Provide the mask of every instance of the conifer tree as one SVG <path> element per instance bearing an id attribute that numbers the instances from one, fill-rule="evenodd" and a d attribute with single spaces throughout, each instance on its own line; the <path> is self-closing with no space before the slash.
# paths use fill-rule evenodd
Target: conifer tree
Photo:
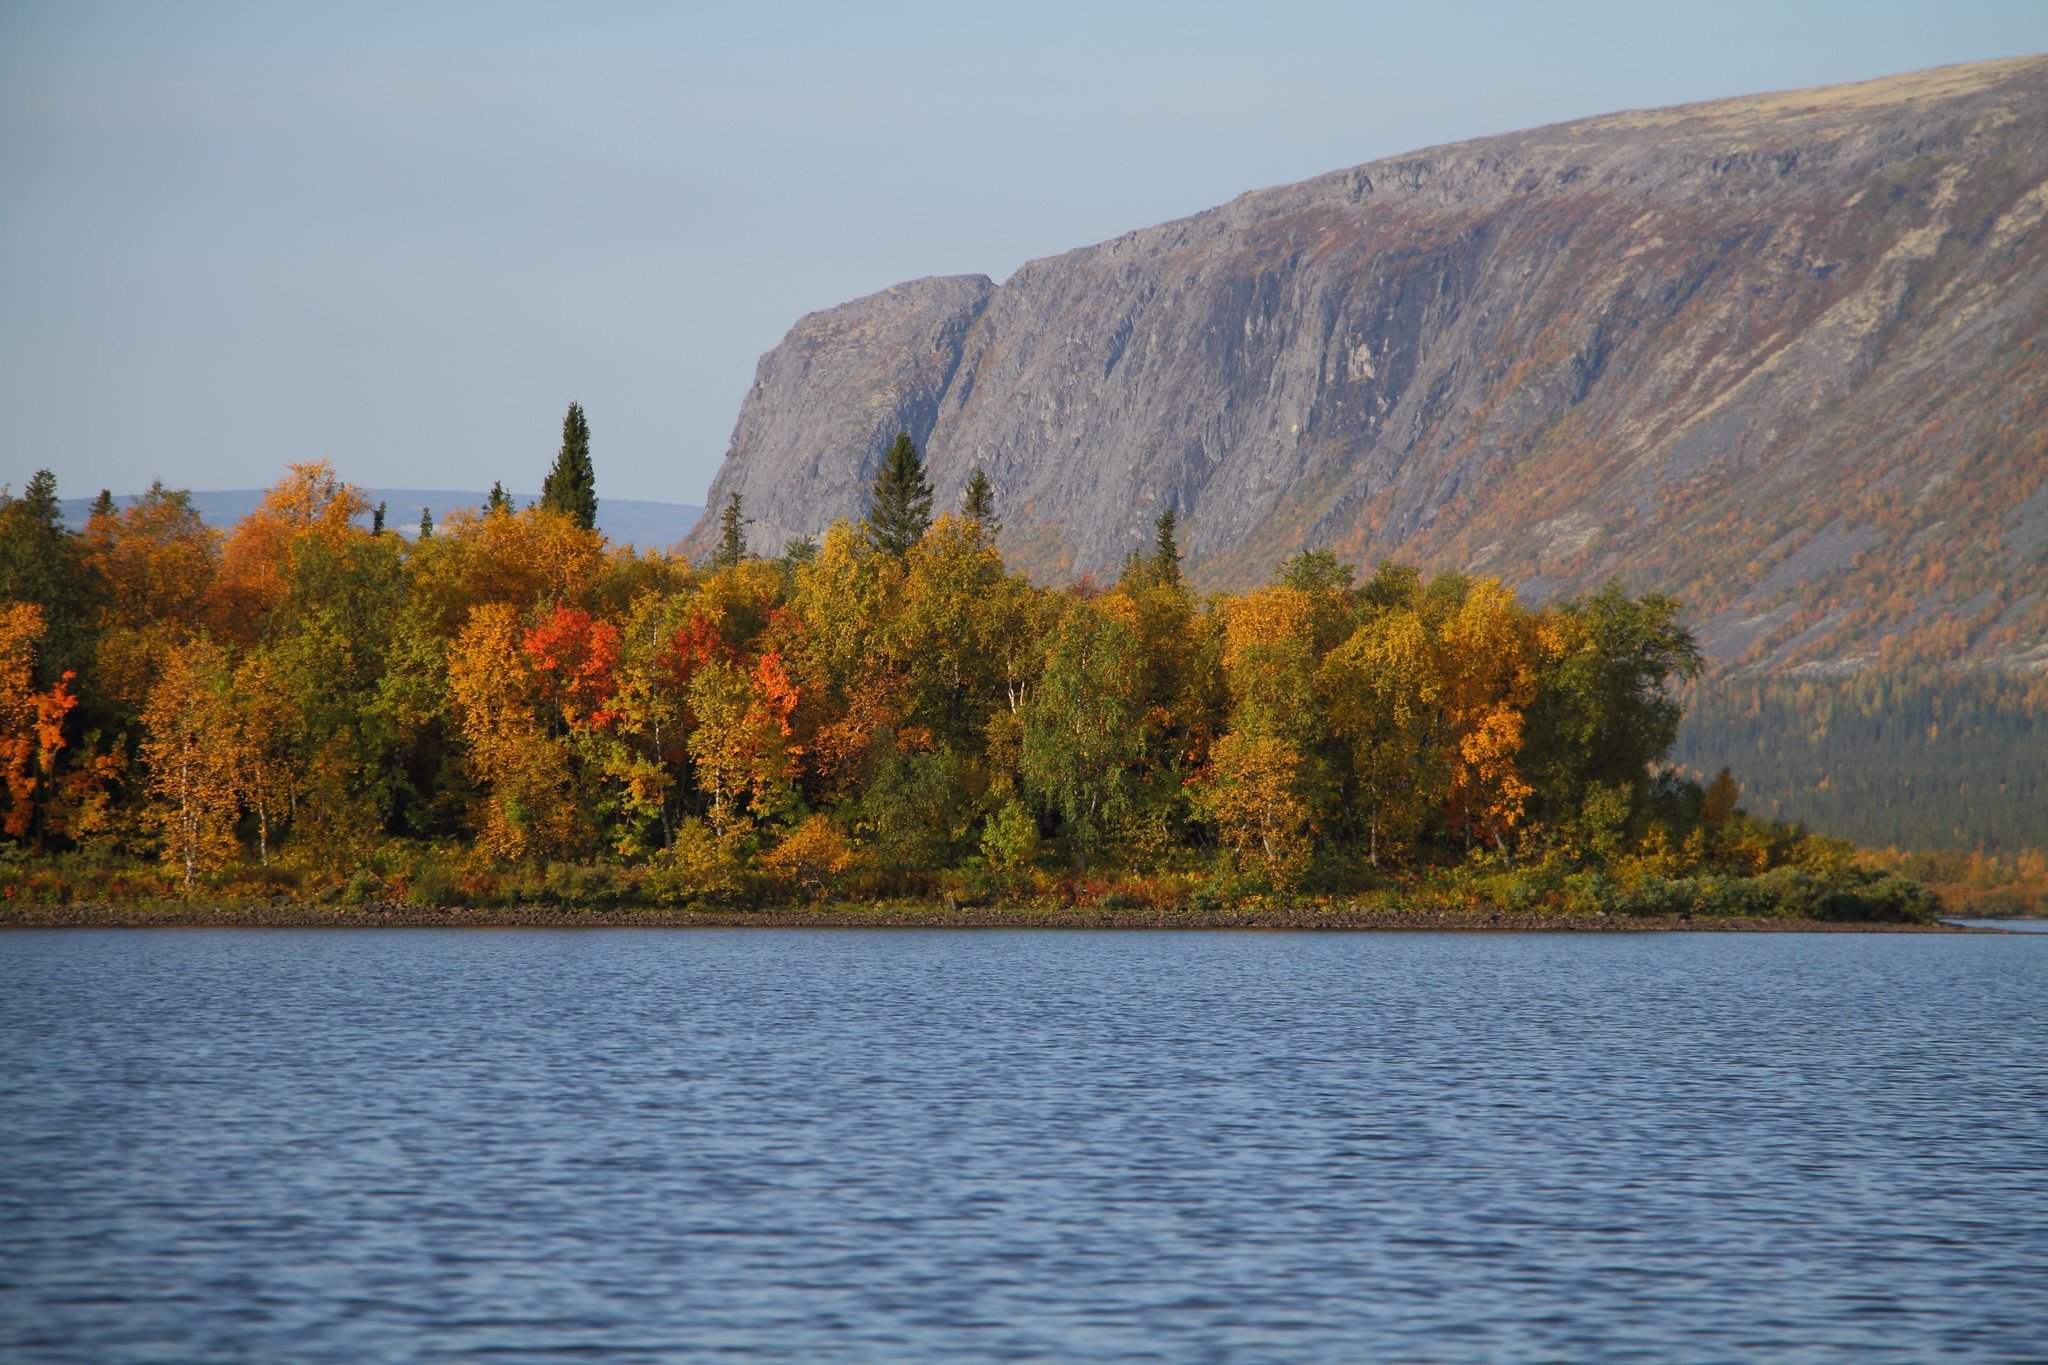
<path id="1" fill-rule="evenodd" d="M 744 527 L 752 520 L 743 516 L 741 495 L 736 490 L 729 495 L 728 502 L 720 517 L 720 538 L 718 547 L 713 556 L 713 566 L 719 568 L 735 567 L 745 558 L 747 547 Z"/>
<path id="2" fill-rule="evenodd" d="M 495 481 L 489 494 L 486 508 L 487 514 L 507 513 L 511 512 L 511 502 L 503 490 L 501 482 Z"/>
<path id="3" fill-rule="evenodd" d="M 781 563 L 786 572 L 816 561 L 820 548 L 815 538 L 809 535 L 804 535 L 789 541 L 785 544 L 781 558 Z"/>
<path id="4" fill-rule="evenodd" d="M 982 470 L 977 467 L 972 471 L 963 491 L 961 510 L 964 517 L 981 524 L 988 536 L 992 538 L 1000 532 L 1001 525 L 995 514 L 992 487 Z"/>
<path id="5" fill-rule="evenodd" d="M 381 500 L 373 511 L 371 534 L 376 537 L 383 534 L 385 527 L 387 504 Z"/>
<path id="6" fill-rule="evenodd" d="M 597 508 L 593 467 L 589 450 L 589 429 L 580 405 L 572 402 L 565 413 L 561 446 L 557 460 L 544 482 L 540 504 L 543 509 L 569 516 L 585 530 L 595 529 Z"/>
<path id="7" fill-rule="evenodd" d="M 924 462 L 907 433 L 899 432 L 887 451 L 874 482 L 867 525 L 871 541 L 880 551 L 900 558 L 916 545 L 930 525 L 933 490 L 926 478 Z"/>
<path id="8" fill-rule="evenodd" d="M 55 475 L 45 468 L 32 475 L 18 499 L 0 484 L 0 601 L 32 602 L 43 610 L 47 633 L 41 671 L 53 678 L 64 668 L 78 666 L 83 660 L 91 623 L 89 582 L 81 569 L 79 537 L 64 526 Z"/>
<path id="9" fill-rule="evenodd" d="M 433 534 L 434 525 L 430 508 L 423 507 L 419 525 L 418 538 L 422 540 L 430 539 Z"/>
<path id="10" fill-rule="evenodd" d="M 1173 506 L 1170 502 L 1158 519 L 1156 525 L 1156 544 L 1153 567 L 1159 581 L 1172 586 L 1180 582 L 1180 554 L 1176 539 L 1177 517 Z"/>
<path id="11" fill-rule="evenodd" d="M 102 488 L 91 506 L 89 513 L 90 518 L 112 517 L 116 511 L 115 505 L 109 489 Z"/>

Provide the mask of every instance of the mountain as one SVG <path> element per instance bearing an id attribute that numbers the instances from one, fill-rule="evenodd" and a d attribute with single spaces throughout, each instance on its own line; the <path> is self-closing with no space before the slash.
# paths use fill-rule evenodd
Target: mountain
<path id="1" fill-rule="evenodd" d="M 612 541 L 653 548 L 670 545 L 701 518 L 702 507 L 659 502 L 599 498 L 598 526 Z M 458 508 L 482 506 L 489 498 L 486 492 L 412 489 L 363 489 L 371 505 L 386 503 L 389 528 L 408 537 L 416 533 L 422 509 L 431 509 L 437 517 Z M 195 508 L 208 525 L 226 529 L 257 508 L 267 490 L 194 491 L 190 494 Z M 88 498 L 63 499 L 61 506 L 66 523 L 75 529 L 84 527 L 92 500 Z M 510 494 L 515 507 L 538 501 L 539 493 Z"/>
<path id="2" fill-rule="evenodd" d="M 1539 600 L 1593 587 L 1611 575 L 1683 597 L 1719 670 L 1802 677 L 1924 661 L 2048 670 L 2048 57 L 1931 70 L 1867 83 L 1608 116 L 1437 148 L 1246 195 L 1222 207 L 1024 266 L 1000 286 L 981 276 L 919 280 L 803 318 L 759 366 L 707 505 L 742 494 L 757 551 L 860 513 L 887 439 L 905 429 L 926 449 L 942 506 L 979 466 L 994 484 L 1007 556 L 1043 579 L 1112 574 L 1166 505 L 1176 505 L 1197 582 L 1240 587 L 1303 548 L 1326 547 L 1363 566 L 1385 557 L 1500 576 Z M 707 515 L 684 544 L 706 552 L 716 529 Z"/>

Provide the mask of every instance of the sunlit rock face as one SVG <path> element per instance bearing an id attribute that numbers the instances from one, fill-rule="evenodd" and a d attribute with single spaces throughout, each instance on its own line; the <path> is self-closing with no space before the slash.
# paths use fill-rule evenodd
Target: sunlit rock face
<path id="1" fill-rule="evenodd" d="M 1043 579 L 1112 574 L 1168 502 L 1178 507 L 1190 568 L 1204 585 L 1244 586 L 1299 549 L 1326 547 L 1363 566 L 1385 556 L 1500 576 L 1540 599 L 1593 587 L 1610 575 L 1682 595 L 1722 665 L 1852 668 L 1889 649 L 2020 665 L 2048 639 L 2048 58 L 1946 68 L 1857 85 L 1610 116 L 1434 149 L 1243 196 L 1217 209 L 1027 265 L 998 287 L 982 276 L 920 280 L 804 318 L 761 363 L 700 525 L 685 546 L 703 551 L 728 492 L 742 493 L 757 551 L 860 514 L 884 445 L 900 429 L 926 449 L 942 507 L 978 466 L 994 484 L 1008 558 Z"/>

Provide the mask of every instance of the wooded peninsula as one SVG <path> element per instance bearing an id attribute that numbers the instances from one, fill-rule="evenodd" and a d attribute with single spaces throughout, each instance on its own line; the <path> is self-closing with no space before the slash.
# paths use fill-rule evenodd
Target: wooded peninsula
<path id="1" fill-rule="evenodd" d="M 1364 581 L 1327 551 L 1299 553 L 1258 590 L 1200 595 L 1183 579 L 1171 504 L 1114 582 L 1042 587 L 1005 568 L 991 487 L 977 472 L 956 510 L 938 514 L 917 448 L 899 435 L 876 476 L 869 515 L 766 557 L 748 553 L 744 507 L 730 499 L 710 562 L 610 545 L 598 530 L 588 425 L 573 404 L 541 502 L 422 514 L 415 538 L 400 537 L 327 463 L 298 464 L 227 534 L 205 526 L 184 494 L 158 485 L 124 508 L 103 492 L 81 532 L 64 528 L 51 474 L 0 500 L 0 907 L 213 905 L 600 912 L 645 908 L 733 917 L 780 907 L 915 906 L 927 918 L 1056 907 L 1235 923 L 1251 905 L 1461 917 L 1932 921 L 1936 899 L 1916 881 L 1862 864 L 1852 845 L 1747 815 L 1728 771 L 1703 782 L 1668 766 L 1681 712 L 1674 691 L 1702 662 L 1674 599 L 1620 587 L 1534 609 L 1499 581 L 1383 564 Z"/>

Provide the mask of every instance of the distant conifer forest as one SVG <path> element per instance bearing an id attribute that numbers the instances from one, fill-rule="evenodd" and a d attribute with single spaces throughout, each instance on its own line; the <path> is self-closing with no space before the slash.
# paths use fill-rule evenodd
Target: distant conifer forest
<path id="1" fill-rule="evenodd" d="M 396 510 L 403 538 L 325 463 L 293 465 L 256 511 L 224 534 L 202 524 L 185 495 L 159 485 L 123 507 L 102 494 L 82 532 L 64 529 L 48 472 L 0 502 L 0 895 L 18 902 L 287 897 L 341 904 L 733 906 L 910 897 L 951 905 L 1041 899 L 1202 909 L 1260 897 L 1392 897 L 1550 912 L 1926 918 L 1933 900 L 1911 879 L 1866 865 L 1848 844 L 1745 814 L 1734 776 L 1693 781 L 1667 764 L 1681 720 L 1675 689 L 1700 672 L 1701 656 L 1672 599 L 1618 587 L 1533 610 L 1500 582 L 1384 564 L 1366 580 L 1326 552 L 1297 554 L 1264 588 L 1200 595 L 1183 578 L 1171 505 L 1113 582 L 1041 587 L 1005 569 L 990 483 L 976 474 L 958 510 L 938 510 L 916 446 L 900 436 L 882 460 L 869 517 L 762 557 L 748 551 L 745 506 L 729 498 L 709 562 L 609 544 L 597 529 L 588 424 L 574 407 L 540 506 Z"/>

